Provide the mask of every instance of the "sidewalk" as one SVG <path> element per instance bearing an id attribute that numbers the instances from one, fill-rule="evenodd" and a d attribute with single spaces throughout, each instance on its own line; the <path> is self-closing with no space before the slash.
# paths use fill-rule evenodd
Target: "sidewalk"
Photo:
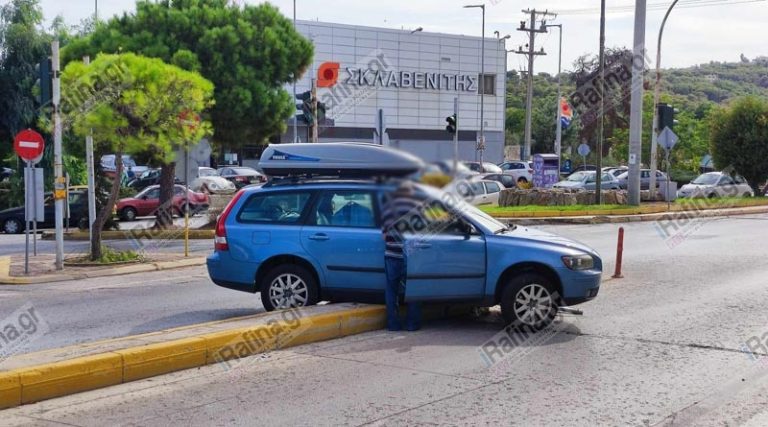
<path id="1" fill-rule="evenodd" d="M 258 359 L 240 360 L 241 358 L 270 351 L 382 329 L 385 324 L 385 306 L 345 303 L 321 305 L 254 315 L 194 325 L 137 335 L 12 356 L 4 360 L 0 359 L 0 409 L 6 408 L 119 384 L 210 364 L 218 364 L 221 368 L 221 375 L 237 374 L 238 367 L 245 363 L 258 363 Z M 470 314 L 470 306 L 460 305 L 449 306 L 436 305 L 425 307 L 424 319 L 435 319 Z"/>
<path id="2" fill-rule="evenodd" d="M 206 257 L 196 256 L 185 257 L 181 255 L 166 253 L 153 253 L 149 259 L 143 262 L 92 266 L 69 266 L 65 264 L 64 271 L 55 271 L 55 254 L 42 254 L 29 257 L 29 274 L 25 276 L 24 271 L 25 258 L 24 254 L 0 257 L 0 285 L 16 285 L 35 284 L 83 279 L 145 272 L 158 271 L 186 267 L 203 265 Z"/>

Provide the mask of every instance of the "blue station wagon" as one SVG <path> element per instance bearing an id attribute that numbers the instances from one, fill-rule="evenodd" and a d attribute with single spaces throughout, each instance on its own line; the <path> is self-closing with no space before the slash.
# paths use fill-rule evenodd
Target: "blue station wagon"
<path id="1" fill-rule="evenodd" d="M 380 228 L 381 199 L 397 185 L 370 180 L 338 180 L 308 179 L 274 181 L 257 188 L 244 188 L 237 193 L 219 218 L 215 232 L 215 252 L 207 258 L 208 272 L 214 283 L 223 287 L 253 293 L 259 292 L 266 310 L 312 305 L 322 300 L 383 303 L 385 282 L 384 245 Z M 549 324 L 555 316 L 558 306 L 578 304 L 597 297 L 603 264 L 594 249 L 563 237 L 529 228 L 505 225 L 460 199 L 440 190 L 416 184 L 418 195 L 423 199 L 433 227 L 416 226 L 405 232 L 407 252 L 407 276 L 404 301 L 444 302 L 453 301 L 488 306 L 501 305 L 502 313 L 507 322 L 539 329 Z"/>

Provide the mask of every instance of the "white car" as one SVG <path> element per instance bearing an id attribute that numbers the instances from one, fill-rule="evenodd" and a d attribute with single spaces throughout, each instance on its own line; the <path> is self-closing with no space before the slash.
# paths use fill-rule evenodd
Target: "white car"
<path id="1" fill-rule="evenodd" d="M 236 187 L 234 183 L 218 175 L 217 171 L 215 169 L 207 167 L 200 167 L 198 170 L 198 177 L 191 182 L 190 187 L 191 190 L 198 192 L 213 194 L 230 194 L 236 192 Z"/>
<path id="2" fill-rule="evenodd" d="M 499 202 L 500 194 L 502 187 L 500 183 L 496 181 L 486 180 L 476 180 L 474 179 L 470 181 L 462 180 L 455 181 L 448 185 L 443 190 L 457 195 L 465 200 L 466 202 L 476 206 L 487 205 L 498 206 Z"/>
<path id="3" fill-rule="evenodd" d="M 533 162 L 521 161 L 507 161 L 499 164 L 499 166 L 505 174 L 509 174 L 514 176 L 517 183 L 525 183 L 532 182 L 533 166 Z"/>
<path id="4" fill-rule="evenodd" d="M 736 175 L 734 178 L 728 174 L 721 172 L 709 172 L 700 175 L 690 183 L 683 186 L 678 190 L 677 195 L 680 198 L 698 198 L 733 197 L 751 197 L 755 195 L 752 189 L 741 176 Z"/>

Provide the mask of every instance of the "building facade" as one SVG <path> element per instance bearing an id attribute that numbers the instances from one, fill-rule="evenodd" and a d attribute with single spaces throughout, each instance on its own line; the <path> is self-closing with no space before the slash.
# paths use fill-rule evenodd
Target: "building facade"
<path id="1" fill-rule="evenodd" d="M 504 39 L 485 38 L 485 59 L 482 65 L 482 37 L 367 27 L 309 21 L 297 21 L 297 31 L 313 42 L 316 52 L 311 67 L 296 84 L 297 95 L 311 90 L 312 80 L 316 81 L 318 101 L 325 105 L 325 118 L 321 120 L 318 129 L 318 142 L 353 141 L 375 143 L 381 115 L 386 133 L 384 143 L 414 153 L 429 162 L 453 158 L 453 136 L 446 131 L 446 118 L 454 112 L 454 98 L 458 98 L 459 156 L 461 160 L 478 160 L 476 147 L 480 138 L 481 92 L 484 86 L 485 160 L 495 162 L 503 161 L 504 141 L 506 54 Z M 301 142 L 311 141 L 310 128 L 299 119 L 296 135 Z M 291 119 L 286 133 L 280 136 L 280 142 L 294 142 L 294 127 Z M 286 90 L 293 92 L 293 85 L 287 85 Z"/>

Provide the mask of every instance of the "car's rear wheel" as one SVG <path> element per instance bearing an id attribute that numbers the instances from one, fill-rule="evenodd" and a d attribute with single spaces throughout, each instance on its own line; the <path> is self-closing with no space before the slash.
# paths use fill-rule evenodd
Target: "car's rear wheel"
<path id="1" fill-rule="evenodd" d="M 24 228 L 23 223 L 19 220 L 14 218 L 10 218 L 5 221 L 2 228 L 5 233 L 10 234 L 17 234 L 23 232 Z"/>
<path id="2" fill-rule="evenodd" d="M 263 305 L 267 311 L 272 311 L 276 309 L 282 309 L 300 307 L 315 305 L 318 301 L 318 287 L 314 275 L 305 268 L 299 265 L 291 264 L 276 266 L 264 277 L 260 291 Z"/>
<path id="3" fill-rule="evenodd" d="M 559 300 L 556 289 L 551 280 L 538 273 L 526 273 L 512 278 L 503 291 L 500 302 L 502 313 L 506 323 L 518 329 L 540 330 L 550 325 L 555 318 L 558 310 Z"/>
<path id="4" fill-rule="evenodd" d="M 121 210 L 120 215 L 121 219 L 125 221 L 132 221 L 136 220 L 137 216 L 137 212 L 135 208 L 131 207 L 126 207 Z"/>
<path id="5" fill-rule="evenodd" d="M 717 194 L 713 192 L 714 193 L 710 193 L 707 197 L 709 199 L 713 199 L 717 197 Z"/>

